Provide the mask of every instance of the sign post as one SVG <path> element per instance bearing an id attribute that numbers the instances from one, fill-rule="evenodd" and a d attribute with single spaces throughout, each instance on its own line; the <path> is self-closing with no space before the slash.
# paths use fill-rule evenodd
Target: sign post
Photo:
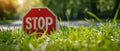
<path id="1" fill-rule="evenodd" d="M 27 34 L 31 34 L 31 33 L 35 32 L 39 34 L 43 34 L 47 29 L 47 33 L 50 34 L 51 31 L 55 31 L 57 26 L 56 27 L 57 23 L 56 25 L 57 18 L 55 14 L 48 8 L 44 7 L 46 8 L 33 8 L 24 16 L 23 21 L 23 29 Z"/>

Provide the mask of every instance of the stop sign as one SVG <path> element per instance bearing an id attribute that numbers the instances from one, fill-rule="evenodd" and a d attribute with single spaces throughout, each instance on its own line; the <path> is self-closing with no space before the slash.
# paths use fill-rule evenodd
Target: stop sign
<path id="1" fill-rule="evenodd" d="M 55 31 L 56 29 L 56 22 L 57 18 L 55 14 L 48 8 L 33 8 L 24 16 L 23 21 L 23 30 L 28 34 L 32 34 L 30 33 L 37 32 L 39 34 L 43 34 L 47 29 L 47 33 L 50 34 L 51 31 Z"/>

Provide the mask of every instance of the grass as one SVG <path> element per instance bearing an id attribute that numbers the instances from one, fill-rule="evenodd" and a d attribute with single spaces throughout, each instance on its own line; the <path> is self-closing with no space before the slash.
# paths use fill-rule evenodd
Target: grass
<path id="1" fill-rule="evenodd" d="M 88 27 L 83 25 L 78 27 L 71 27 L 61 26 L 60 25 L 59 30 L 58 29 L 55 33 L 51 33 L 51 35 L 46 35 L 42 36 L 42 39 L 41 37 L 37 37 L 35 33 L 29 35 L 25 34 L 23 30 L 22 29 L 12 30 L 0 30 L 0 51 L 45 51 L 43 50 L 48 51 L 119 51 L 120 49 L 120 26 L 119 24 L 115 24 L 110 22 L 109 21 L 107 25 L 106 23 L 106 25 L 102 23 L 98 26 L 96 26 L 92 24 Z"/>

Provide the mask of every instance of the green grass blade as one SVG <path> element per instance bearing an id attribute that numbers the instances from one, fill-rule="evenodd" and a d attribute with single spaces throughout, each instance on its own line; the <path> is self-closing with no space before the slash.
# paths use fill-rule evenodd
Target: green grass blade
<path id="1" fill-rule="evenodd" d="M 118 15 L 120 8 L 120 3 L 119 5 L 116 12 L 114 16 L 113 22 L 115 23 L 118 16 Z"/>
<path id="2" fill-rule="evenodd" d="M 40 40 L 44 38 L 47 32 L 47 30 L 45 30 L 45 31 L 39 39 Z"/>
<path id="3" fill-rule="evenodd" d="M 97 21 L 102 22 L 102 20 L 97 16 L 93 13 L 89 11 L 87 13 L 91 16 L 95 18 Z"/>

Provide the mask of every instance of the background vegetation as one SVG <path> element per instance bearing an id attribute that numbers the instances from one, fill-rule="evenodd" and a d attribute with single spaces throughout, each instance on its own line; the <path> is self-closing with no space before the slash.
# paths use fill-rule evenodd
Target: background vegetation
<path id="1" fill-rule="evenodd" d="M 16 16 L 16 11 L 17 13 L 16 8 L 18 7 L 17 2 L 17 0 L 11 1 L 13 0 L 0 0 L 0 20 L 10 19 L 14 19 Z"/>
<path id="2" fill-rule="evenodd" d="M 93 13 L 100 18 L 105 19 L 113 19 L 114 16 L 119 4 L 120 4 L 120 0 L 13 0 L 15 1 L 11 0 L 0 0 L 0 19 L 9 19 L 15 17 L 23 17 L 23 14 L 24 16 L 26 12 L 33 7 L 47 7 L 51 9 L 58 17 L 59 18 L 61 18 L 63 20 L 78 20 L 86 18 L 93 18 L 88 14 L 86 13 L 89 11 Z M 120 18 L 120 9 L 119 12 L 118 18 Z"/>
<path id="3" fill-rule="evenodd" d="M 58 17 L 62 18 L 64 20 L 68 19 L 72 20 L 76 19 L 74 20 L 78 19 L 89 18 L 93 18 L 91 17 L 87 14 L 88 11 L 92 12 L 100 18 L 104 19 L 108 19 L 113 18 L 114 14 L 115 13 L 120 2 L 119 0 L 48 0 L 43 3 L 47 3 L 43 5 L 50 7 L 48 8 L 50 8 L 56 13 Z M 118 17 L 120 18 L 120 12 Z"/>

